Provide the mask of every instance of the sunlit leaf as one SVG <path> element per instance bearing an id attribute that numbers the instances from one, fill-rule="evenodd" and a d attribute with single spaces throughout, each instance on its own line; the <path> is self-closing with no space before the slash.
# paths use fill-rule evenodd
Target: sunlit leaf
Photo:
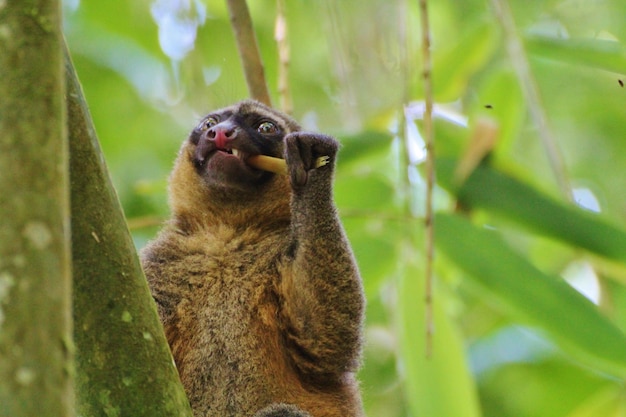
<path id="1" fill-rule="evenodd" d="M 390 183 L 384 178 L 374 173 L 355 175 L 346 175 L 348 173 L 338 176 L 334 187 L 336 204 L 343 209 L 351 209 L 351 212 L 357 211 L 357 215 L 367 213 L 372 214 L 377 210 L 386 210 L 394 207 L 389 203 L 393 201 L 395 191 Z"/>
<path id="2" fill-rule="evenodd" d="M 453 180 L 454 162 L 450 160 L 440 160 L 438 174 L 443 184 L 454 192 L 461 203 L 467 207 L 475 207 L 487 210 L 523 225 L 538 233 L 568 242 L 570 244 L 619 261 L 626 261 L 626 231 L 611 224 L 601 216 L 575 206 L 563 203 L 548 197 L 535 189 L 501 172 L 483 165 L 478 167 L 463 184 L 460 188 L 456 187 Z"/>
<path id="3" fill-rule="evenodd" d="M 377 131 L 365 131 L 359 134 L 348 136 L 343 136 L 340 138 L 342 146 L 339 155 L 339 160 L 341 164 L 347 164 L 352 162 L 372 153 L 383 154 L 388 151 L 392 140 L 391 134 Z"/>
<path id="4" fill-rule="evenodd" d="M 626 402 L 624 398 L 622 390 L 614 387 L 611 387 L 600 390 L 590 398 L 585 401 L 571 413 L 566 416 L 569 417 L 596 417 L 600 416 L 605 417 L 621 417 L 625 415 L 626 411 Z"/>
<path id="5" fill-rule="evenodd" d="M 493 51 L 495 45 L 493 27 L 482 22 L 468 29 L 458 44 L 449 45 L 449 49 L 439 55 L 435 54 L 435 59 L 433 71 L 434 92 L 438 101 L 454 101 L 461 95 L 474 72 L 483 65 Z"/>
<path id="6" fill-rule="evenodd" d="M 518 316 L 530 321 L 546 330 L 566 347 L 583 356 L 587 362 L 614 375 L 626 377 L 626 336 L 606 318 L 602 316 L 593 304 L 558 277 L 549 276 L 543 273 L 522 257 L 509 248 L 505 242 L 496 232 L 478 228 L 459 216 L 439 213 L 435 217 L 437 246 L 447 255 L 447 257 L 467 273 L 470 278 L 496 300 L 499 306 Z"/>
<path id="7" fill-rule="evenodd" d="M 424 279 L 424 273 L 418 262 L 420 257 L 408 246 L 405 250 L 407 261 L 399 276 L 398 295 L 400 320 L 401 348 L 404 372 L 406 379 L 406 396 L 412 414 L 416 416 L 461 417 L 474 417 L 481 416 L 474 385 L 465 360 L 462 341 L 442 306 L 441 294 L 434 297 L 434 313 L 432 347 L 432 355 L 427 358 L 426 347 L 426 329 Z"/>
<path id="8" fill-rule="evenodd" d="M 513 72 L 508 68 L 498 68 L 481 82 L 476 99 L 471 109 L 472 120 L 478 117 L 488 117 L 495 120 L 497 124 L 499 141 L 495 151 L 510 154 L 511 147 L 522 128 L 526 113 L 523 97 L 518 81 Z"/>
<path id="9" fill-rule="evenodd" d="M 391 275 L 397 263 L 398 257 L 397 245 L 395 241 L 397 234 L 397 226 L 386 221 L 378 219 L 373 216 L 344 216 L 343 221 L 361 272 L 367 297 L 374 297 L 380 289 L 380 284 Z"/>
<path id="10" fill-rule="evenodd" d="M 527 39 L 526 43 L 531 53 L 544 58 L 563 61 L 573 64 L 579 64 L 623 74 L 626 70 L 626 46 L 619 42 L 599 39 L 564 39 L 549 37 L 542 37 L 534 36 Z"/>
<path id="11" fill-rule="evenodd" d="M 608 382 L 604 377 L 585 368 L 571 366 L 571 361 L 561 355 L 528 357 L 520 360 L 501 363 L 479 376 L 479 385 L 482 391 L 487 392 L 495 401 L 488 402 L 483 411 L 488 416 L 512 416 L 563 417 L 592 399 L 597 392 L 606 389 L 620 391 L 619 384 Z M 512 337 L 501 346 L 499 350 L 494 349 L 491 355 L 501 361 L 503 356 L 519 354 L 525 350 L 524 342 Z M 593 417 L 607 417 L 605 413 L 597 413 Z M 506 399 L 506 404 L 499 400 Z"/>

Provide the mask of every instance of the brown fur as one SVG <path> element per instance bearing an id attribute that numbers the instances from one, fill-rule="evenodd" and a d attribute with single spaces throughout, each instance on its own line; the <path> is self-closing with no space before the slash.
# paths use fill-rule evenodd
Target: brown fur
<path id="1" fill-rule="evenodd" d="M 273 156 L 285 157 L 290 171 L 290 177 L 262 173 L 236 165 L 232 178 L 221 178 L 219 161 L 198 169 L 193 161 L 198 152 L 194 137 L 204 146 L 212 146 L 205 127 L 198 127 L 182 146 L 170 179 L 170 202 L 173 217 L 156 238 L 142 252 L 142 260 L 176 364 L 196 417 L 282 416 L 287 417 L 362 417 L 362 405 L 355 376 L 360 360 L 364 300 L 359 274 L 332 201 L 332 177 L 335 163 L 313 170 L 310 166 L 317 156 L 328 155 L 334 160 L 338 142 L 327 136 L 299 132 L 299 126 L 288 117 L 254 101 L 246 101 L 214 113 L 220 122 L 241 115 L 255 115 L 274 122 L 281 132 L 272 149 Z M 232 146 L 254 154 L 253 130 L 246 133 L 244 125 L 260 118 L 250 117 L 236 122 L 239 129 Z"/>

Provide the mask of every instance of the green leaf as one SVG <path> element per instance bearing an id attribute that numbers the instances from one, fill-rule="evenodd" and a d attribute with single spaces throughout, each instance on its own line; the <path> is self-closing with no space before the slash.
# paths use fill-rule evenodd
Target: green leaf
<path id="1" fill-rule="evenodd" d="M 512 250 L 498 234 L 493 231 L 478 228 L 459 216 L 441 213 L 437 213 L 435 219 L 437 245 L 455 264 L 468 273 L 472 281 L 488 292 L 500 306 L 517 315 L 534 323 L 547 331 L 566 347 L 579 354 L 590 364 L 611 374 L 621 377 L 626 376 L 626 336 L 606 318 L 602 316 L 593 304 L 558 277 L 546 275 Z"/>
<path id="2" fill-rule="evenodd" d="M 373 213 L 377 210 L 384 211 L 391 211 L 394 198 L 395 191 L 390 183 L 380 175 L 373 173 L 369 173 L 346 175 L 339 175 L 334 186 L 335 201 L 342 210 L 348 209 L 361 211 L 362 213 Z"/>
<path id="3" fill-rule="evenodd" d="M 350 241 L 361 272 L 367 298 L 375 297 L 379 292 L 381 283 L 393 273 L 397 264 L 398 254 L 396 240 L 398 227 L 388 221 L 375 218 L 363 217 L 353 217 L 343 219 L 343 223 Z"/>
<path id="4" fill-rule="evenodd" d="M 371 153 L 382 155 L 388 152 L 393 139 L 390 133 L 368 130 L 355 135 L 343 136 L 340 139 L 342 146 L 338 158 L 339 164 L 344 165 L 348 164 L 352 162 L 361 160 Z"/>
<path id="5" fill-rule="evenodd" d="M 474 385 L 465 360 L 462 340 L 442 307 L 442 294 L 437 294 L 434 298 L 434 332 L 432 342 L 432 356 L 427 358 L 425 337 L 426 331 L 424 280 L 424 273 L 417 263 L 419 255 L 409 253 L 405 267 L 400 277 L 398 292 L 401 332 L 401 350 L 406 380 L 406 398 L 413 416 L 461 417 L 474 417 L 481 416 Z"/>
<path id="6" fill-rule="evenodd" d="M 609 387 L 598 391 L 595 395 L 583 402 L 582 405 L 566 416 L 569 417 L 595 417 L 599 416 L 608 417 L 619 417 L 625 415 L 626 411 L 626 402 L 623 397 L 623 391 L 619 388 L 613 387 Z"/>
<path id="7" fill-rule="evenodd" d="M 596 68 L 613 72 L 622 73 L 626 70 L 626 46 L 617 41 L 613 41 L 597 39 L 560 39 L 548 37 L 543 37 L 533 36 L 526 40 L 526 44 L 530 52 L 535 55 L 553 60 L 558 60 L 574 64 L 581 64 Z"/>
<path id="8" fill-rule="evenodd" d="M 461 204 L 467 207 L 478 207 L 498 214 L 543 235 L 564 241 L 572 245 L 615 260 L 626 262 L 626 232 L 620 228 L 611 224 L 599 215 L 572 205 L 563 203 L 548 197 L 535 189 L 503 173 L 484 165 L 479 166 L 460 187 L 455 186 L 453 179 L 455 163 L 450 160 L 440 160 L 437 173 L 442 184 L 456 194 Z"/>
<path id="9" fill-rule="evenodd" d="M 521 130 L 526 116 L 526 108 L 520 104 L 524 99 L 517 78 L 511 69 L 504 67 L 498 67 L 481 81 L 477 89 L 477 96 L 469 109 L 470 113 L 469 117 L 470 121 L 485 117 L 493 118 L 497 123 L 499 132 L 498 141 L 498 146 L 494 151 L 503 154 L 509 154 L 513 145 Z"/>
<path id="10" fill-rule="evenodd" d="M 435 55 L 433 70 L 433 90 L 436 94 L 437 101 L 450 101 L 458 99 L 464 92 L 470 79 L 479 69 L 483 67 L 495 49 L 496 41 L 493 30 L 493 26 L 485 22 L 480 22 L 465 32 L 460 41 L 454 44 L 444 52 Z"/>

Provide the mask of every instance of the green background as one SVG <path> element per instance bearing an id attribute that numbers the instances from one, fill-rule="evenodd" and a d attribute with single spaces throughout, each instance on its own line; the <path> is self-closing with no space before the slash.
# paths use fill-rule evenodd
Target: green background
<path id="1" fill-rule="evenodd" d="M 626 174 L 626 87 L 626 9 L 621 0 L 510 0 L 509 5 L 526 52 L 522 55 L 541 100 L 529 100 L 507 51 L 507 36 L 491 2 L 442 0 L 430 2 L 435 110 L 435 145 L 437 156 L 435 281 L 432 353 L 426 356 L 424 221 L 425 174 L 420 109 L 424 99 L 421 74 L 420 21 L 417 3 L 400 0 L 322 1 L 289 0 L 285 1 L 290 55 L 289 78 L 295 116 L 308 129 L 335 135 L 342 143 L 335 190 L 336 201 L 360 264 L 368 299 L 365 358 L 360 378 L 367 412 L 370 416 L 610 417 L 626 414 L 622 380 L 626 374 L 626 339 L 621 330 L 626 326 Z M 167 215 L 166 179 L 180 144 L 204 113 L 248 96 L 225 4 L 221 1 L 70 1 L 64 3 L 64 30 L 112 176 L 139 249 L 151 238 Z M 462 187 L 453 180 L 454 161 L 462 157 L 470 143 L 472 129 L 481 118 L 490 118 L 499 126 L 499 139 L 489 158 Z M 277 47 L 274 37 L 276 2 L 267 0 L 249 1 L 273 102 L 279 104 Z M 574 204 L 561 192 L 539 136 L 548 133 L 560 149 L 565 168 L 561 170 L 574 191 Z M 529 109 L 546 115 L 548 130 L 538 126 Z M 593 304 L 567 284 L 582 283 Z"/>

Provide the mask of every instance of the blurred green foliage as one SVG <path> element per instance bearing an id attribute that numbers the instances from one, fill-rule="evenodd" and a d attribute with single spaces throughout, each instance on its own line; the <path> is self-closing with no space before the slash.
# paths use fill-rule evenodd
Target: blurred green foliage
<path id="1" fill-rule="evenodd" d="M 437 247 L 432 353 L 428 358 L 424 295 L 424 166 L 420 133 L 422 93 L 419 16 L 415 2 L 376 0 L 354 2 L 290 0 L 286 5 L 291 55 L 289 78 L 295 116 L 306 128 L 339 136 L 343 144 L 335 189 L 336 200 L 360 264 L 368 298 L 367 343 L 361 378 L 367 413 L 371 416 L 595 417 L 624 415 L 626 408 L 622 385 L 626 368 L 626 265 L 626 191 L 626 143 L 624 139 L 626 110 L 626 30 L 623 0 L 508 0 L 542 101 L 529 103 L 506 48 L 506 36 L 488 1 L 430 1 L 434 67 L 435 135 L 440 182 L 435 192 Z M 89 104 L 106 158 L 139 248 L 151 237 L 167 214 L 166 178 L 180 144 L 203 113 L 246 97 L 247 93 L 225 5 L 221 0 L 65 1 L 65 33 Z M 477 120 L 487 116 L 499 125 L 499 140 L 488 161 L 462 186 L 453 181 L 451 160 L 462 158 Z M 275 1 L 249 1 L 274 103 L 278 103 L 278 57 L 274 39 Z M 531 106 L 546 114 L 552 136 L 562 152 L 575 203 L 562 196 L 539 138 L 541 131 L 528 112 Z M 572 290 L 573 285 L 593 301 Z"/>

